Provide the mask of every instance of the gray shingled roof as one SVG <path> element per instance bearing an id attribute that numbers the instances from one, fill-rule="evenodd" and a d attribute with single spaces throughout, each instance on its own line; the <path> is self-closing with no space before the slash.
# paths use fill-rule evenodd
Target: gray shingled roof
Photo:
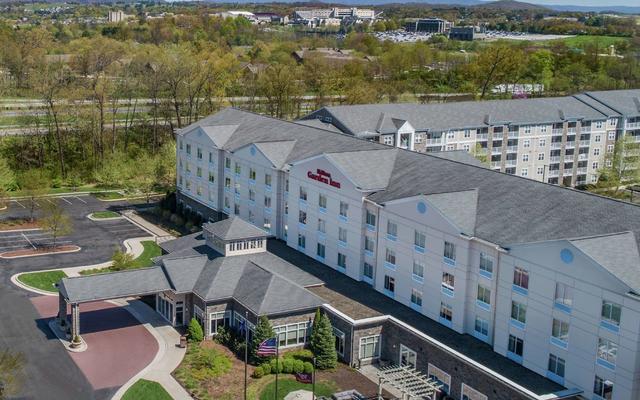
<path id="1" fill-rule="evenodd" d="M 342 133 L 340 130 L 330 123 L 324 122 L 318 119 L 310 119 L 306 120 L 301 120 L 295 121 L 295 123 L 311 127 L 332 131 L 336 133 Z"/>
<path id="2" fill-rule="evenodd" d="M 205 231 L 210 232 L 217 237 L 223 240 L 238 240 L 248 238 L 253 238 L 266 237 L 267 233 L 261 229 L 235 216 L 231 216 L 230 218 L 213 223 L 204 223 L 203 228 Z"/>
<path id="3" fill-rule="evenodd" d="M 263 142 L 255 143 L 255 145 L 265 156 L 272 164 L 276 168 L 282 168 L 289 156 L 295 144 L 295 140 L 290 140 L 288 141 Z"/>
<path id="4" fill-rule="evenodd" d="M 64 297 L 71 303 L 78 303 L 126 297 L 130 296 L 155 293 L 172 289 L 163 271 L 160 267 L 147 268 L 86 276 L 66 278 L 62 279 L 59 288 Z"/>
<path id="5" fill-rule="evenodd" d="M 387 123 L 381 125 L 380 121 L 392 118 L 408 121 L 417 131 L 445 131 L 451 129 L 476 128 L 499 123 L 528 124 L 551 123 L 574 119 L 606 119 L 608 116 L 573 97 L 556 97 L 552 98 L 518 99 L 514 100 L 470 101 L 463 102 L 428 104 L 415 104 L 411 103 L 338 106 L 329 106 L 322 109 L 354 135 L 361 132 L 389 133 L 389 129 L 393 128 L 393 124 Z M 315 118 L 314 112 L 305 118 Z"/>
<path id="6" fill-rule="evenodd" d="M 608 270 L 612 274 L 635 291 L 636 293 L 640 293 L 640 255 L 636 245 L 637 237 L 631 232 L 617 234 L 600 236 L 569 241 L 575 246 L 588 256 Z"/>
<path id="7" fill-rule="evenodd" d="M 393 148 L 367 151 L 334 153 L 326 154 L 326 158 L 337 165 L 339 169 L 343 172 L 355 183 L 356 187 L 365 190 L 381 189 L 387 186 L 391 175 L 398 150 Z"/>
<path id="8" fill-rule="evenodd" d="M 436 157 L 467 164 L 480 167 L 487 167 L 483 163 L 468 152 L 469 151 L 462 150 L 450 150 L 446 151 L 433 152 L 429 154 Z"/>
<path id="9" fill-rule="evenodd" d="M 585 95 L 599 102 L 603 105 L 625 116 L 640 116 L 640 89 L 634 89 L 630 90 L 619 90 L 603 91 L 587 92 Z"/>
<path id="10" fill-rule="evenodd" d="M 433 205 L 463 233 L 469 236 L 473 236 L 475 231 L 477 212 L 477 205 L 478 193 L 477 189 L 467 190 L 468 191 L 441 193 L 425 196 L 426 199 Z"/>

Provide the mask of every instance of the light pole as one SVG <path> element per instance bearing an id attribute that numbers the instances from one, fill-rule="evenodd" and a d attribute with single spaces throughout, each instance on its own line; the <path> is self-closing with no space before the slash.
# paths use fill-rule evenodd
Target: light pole
<path id="1" fill-rule="evenodd" d="M 315 395 L 315 391 L 316 373 L 316 358 L 314 355 L 313 360 L 312 381 L 312 400 L 314 400 L 316 399 Z"/>

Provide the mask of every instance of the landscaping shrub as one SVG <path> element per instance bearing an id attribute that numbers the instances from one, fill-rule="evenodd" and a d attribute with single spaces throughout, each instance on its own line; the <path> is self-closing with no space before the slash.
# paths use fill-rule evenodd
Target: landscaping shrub
<path id="1" fill-rule="evenodd" d="M 301 360 L 293 360 L 293 372 L 296 373 L 303 373 L 304 371 L 304 362 Z"/>
<path id="2" fill-rule="evenodd" d="M 271 373 L 274 374 L 276 373 L 276 370 L 278 370 L 278 373 L 282 373 L 284 369 L 282 360 L 281 360 L 278 362 L 277 363 L 275 358 L 270 360 L 271 369 Z"/>
<path id="3" fill-rule="evenodd" d="M 265 372 L 261 366 L 254 368 L 253 377 L 256 378 L 260 378 L 265 375 Z"/>
<path id="4" fill-rule="evenodd" d="M 166 209 L 162 211 L 162 215 L 161 215 L 163 219 L 168 219 L 171 215 L 171 211 Z"/>
<path id="5" fill-rule="evenodd" d="M 192 318 L 190 322 L 187 330 L 187 334 L 190 341 L 196 342 L 200 342 L 204 339 L 204 335 L 202 327 L 198 321 L 194 318 Z"/>
<path id="6" fill-rule="evenodd" d="M 170 215 L 169 220 L 172 223 L 176 224 L 179 217 L 178 214 L 173 213 L 173 214 Z"/>
<path id="7" fill-rule="evenodd" d="M 312 362 L 313 358 L 313 353 L 311 350 L 307 349 L 298 349 L 296 350 L 289 351 L 285 353 L 284 353 L 283 357 L 286 358 L 291 358 L 297 360 L 301 360 L 304 362 Z"/>
<path id="8" fill-rule="evenodd" d="M 261 367 L 265 375 L 271 374 L 271 365 L 268 363 L 263 363 L 263 364 L 259 366 Z"/>
<path id="9" fill-rule="evenodd" d="M 285 373 L 291 373 L 293 372 L 293 368 L 294 360 L 292 359 L 283 359 L 282 361 L 284 374 Z"/>
<path id="10" fill-rule="evenodd" d="M 303 365 L 303 371 L 305 374 L 309 374 L 313 373 L 313 364 L 310 362 L 304 362 Z"/>
<path id="11" fill-rule="evenodd" d="M 187 221 L 185 225 L 185 227 L 187 230 L 191 230 L 194 226 L 194 225 L 191 221 Z"/>

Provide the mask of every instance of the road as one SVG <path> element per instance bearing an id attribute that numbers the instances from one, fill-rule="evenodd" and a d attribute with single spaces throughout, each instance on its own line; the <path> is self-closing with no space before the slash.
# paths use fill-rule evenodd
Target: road
<path id="1" fill-rule="evenodd" d="M 14 273 L 92 264 L 109 261 L 116 247 L 122 247 L 123 240 L 133 237 L 147 236 L 147 233 L 134 227 L 123 226 L 123 220 L 109 221 L 92 221 L 85 217 L 93 211 L 103 210 L 120 204 L 102 202 L 91 196 L 78 196 L 78 200 L 70 196 L 63 204 L 73 219 L 74 232 L 65 238 L 83 248 L 80 252 L 75 253 L 6 260 L 0 260 L 0 303 L 4 305 L 0 310 L 0 347 L 14 350 L 22 353 L 26 359 L 25 377 L 21 392 L 17 399 L 32 400 L 107 400 L 114 394 L 117 388 L 106 388 L 95 391 L 59 342 L 49 330 L 44 319 L 39 316 L 30 299 L 34 295 L 16 287 L 9 280 Z M 0 217 L 26 215 L 27 210 L 12 201 L 7 211 L 3 211 Z"/>

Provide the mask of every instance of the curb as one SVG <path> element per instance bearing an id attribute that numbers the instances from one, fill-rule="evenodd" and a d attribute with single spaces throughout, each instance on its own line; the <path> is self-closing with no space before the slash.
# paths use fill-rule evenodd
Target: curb
<path id="1" fill-rule="evenodd" d="M 77 348 L 71 348 L 71 342 L 66 339 L 66 333 L 64 333 L 64 337 L 61 337 L 63 333 L 60 330 L 57 325 L 56 319 L 55 317 L 49 321 L 48 325 L 50 329 L 56 336 L 60 342 L 62 342 L 66 350 L 70 352 L 77 353 L 85 352 L 88 348 L 87 342 L 81 339 L 81 345 Z"/>
<path id="2" fill-rule="evenodd" d="M 58 293 L 44 291 L 40 289 L 34 288 L 23 283 L 18 280 L 21 275 L 30 273 L 32 272 L 23 272 L 15 274 L 10 277 L 10 281 L 16 286 L 24 290 L 36 293 L 41 295 L 52 296 L 56 296 Z M 36 272 L 59 271 L 55 269 L 54 270 L 34 271 Z"/>
<path id="3" fill-rule="evenodd" d="M 116 217 L 99 218 L 93 217 L 94 212 L 87 215 L 87 217 L 88 219 L 96 222 L 105 221 L 110 221 L 122 219 L 125 219 L 125 217 L 121 215 Z"/>
<path id="4" fill-rule="evenodd" d="M 21 258 L 34 257 L 50 255 L 65 254 L 78 252 L 82 250 L 82 248 L 78 246 L 74 246 L 76 247 L 75 249 L 55 252 L 51 252 L 32 254 L 27 255 L 11 256 L 6 256 L 2 255 L 5 253 L 0 253 L 0 259 L 16 259 Z"/>

